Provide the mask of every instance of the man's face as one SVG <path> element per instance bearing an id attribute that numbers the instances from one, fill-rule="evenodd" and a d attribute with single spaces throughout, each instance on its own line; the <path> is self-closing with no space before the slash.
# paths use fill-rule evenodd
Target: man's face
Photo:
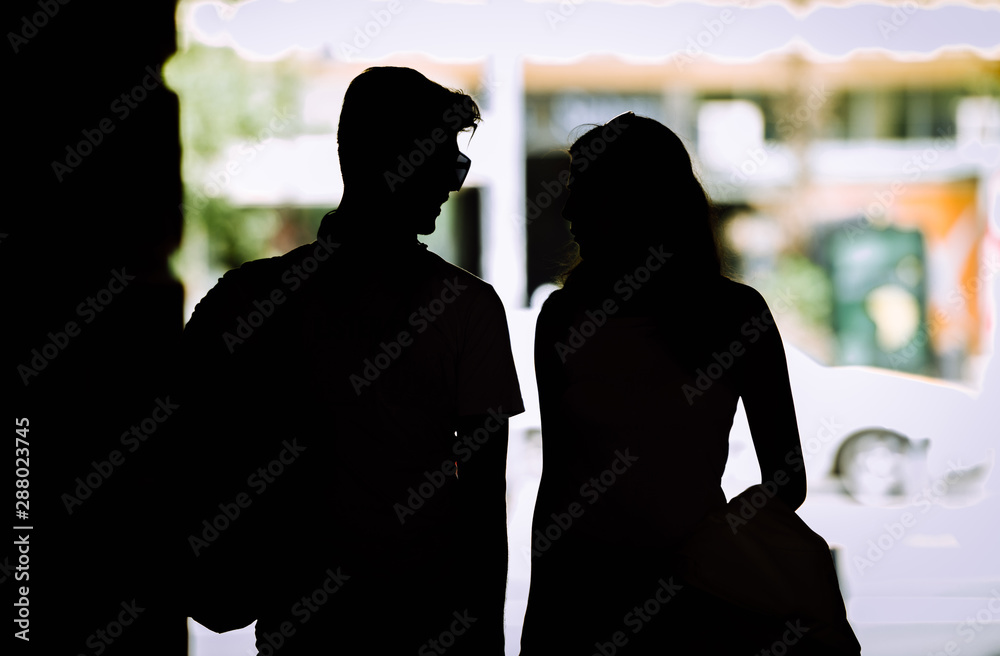
<path id="1" fill-rule="evenodd" d="M 458 133 L 449 132 L 435 140 L 429 135 L 418 140 L 404 157 L 410 166 L 404 168 L 401 162 L 397 174 L 408 173 L 397 186 L 393 194 L 402 217 L 417 234 L 426 235 L 434 232 L 436 219 L 440 214 L 442 206 L 452 191 L 456 191 L 458 186 L 457 164 L 459 156 Z"/>

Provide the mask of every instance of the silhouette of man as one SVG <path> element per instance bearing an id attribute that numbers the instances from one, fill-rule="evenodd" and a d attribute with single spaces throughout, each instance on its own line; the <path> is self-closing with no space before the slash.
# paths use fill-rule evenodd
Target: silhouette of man
<path id="1" fill-rule="evenodd" d="M 491 285 L 429 252 L 415 237 L 433 232 L 442 203 L 462 186 L 470 161 L 458 149 L 457 135 L 479 124 L 479 110 L 470 96 L 445 88 L 408 68 L 370 67 L 351 82 L 345 97 L 337 135 L 345 191 L 339 208 L 324 218 L 316 241 L 275 258 L 250 262 L 226 274 L 199 304 L 184 333 L 180 370 L 185 436 L 191 480 L 184 535 L 190 578 L 186 583 L 191 616 L 216 630 L 234 629 L 255 620 L 260 655 L 313 653 L 361 646 L 378 653 L 502 654 L 507 555 L 505 481 L 508 417 L 523 411 L 503 306 Z"/>

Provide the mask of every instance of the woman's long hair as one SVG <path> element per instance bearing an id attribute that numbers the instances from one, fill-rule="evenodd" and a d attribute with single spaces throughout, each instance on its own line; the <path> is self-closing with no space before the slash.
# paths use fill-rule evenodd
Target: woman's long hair
<path id="1" fill-rule="evenodd" d="M 569 151 L 571 158 L 571 176 L 586 175 L 588 185 L 600 185 L 614 194 L 612 216 L 597 217 L 604 225 L 602 232 L 617 245 L 628 247 L 661 244 L 671 253 L 670 267 L 675 276 L 681 273 L 690 284 L 718 279 L 722 272 L 719 246 L 713 230 L 714 211 L 711 202 L 693 170 L 690 156 L 681 141 L 674 132 L 654 119 L 625 112 L 603 125 L 594 127 L 575 140 Z M 571 286 L 584 270 L 602 267 L 606 263 L 589 261 L 585 252 L 582 260 L 578 258 L 561 276 L 565 286 Z"/>

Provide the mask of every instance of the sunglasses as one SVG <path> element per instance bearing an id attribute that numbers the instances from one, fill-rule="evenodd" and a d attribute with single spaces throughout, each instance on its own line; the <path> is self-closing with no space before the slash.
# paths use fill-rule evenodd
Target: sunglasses
<path id="1" fill-rule="evenodd" d="M 454 189 L 454 192 L 460 190 L 467 176 L 471 166 L 471 159 L 459 151 L 456 164 L 457 185 Z"/>

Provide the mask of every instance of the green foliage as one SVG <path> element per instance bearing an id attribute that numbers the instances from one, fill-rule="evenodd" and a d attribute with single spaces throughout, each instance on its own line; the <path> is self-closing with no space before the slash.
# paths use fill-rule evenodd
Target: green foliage
<path id="1" fill-rule="evenodd" d="M 280 225 L 280 218 L 277 211 L 271 208 L 249 207 L 235 207 L 222 198 L 188 198 L 188 209 L 185 214 L 187 228 L 193 222 L 200 222 L 200 226 L 192 227 L 197 233 L 205 233 L 208 237 L 207 253 L 210 266 L 226 270 L 237 267 L 246 261 L 279 254 L 270 244 Z"/>
<path id="2" fill-rule="evenodd" d="M 832 293 L 832 285 L 825 271 L 819 266 L 803 255 L 795 253 L 779 255 L 773 274 L 754 284 L 769 303 L 783 295 L 795 300 L 794 310 L 805 323 L 819 329 L 828 329 L 831 321 Z"/>
<path id="3" fill-rule="evenodd" d="M 195 43 L 177 54 L 164 67 L 164 78 L 180 99 L 181 140 L 183 145 L 182 177 L 185 188 L 185 229 L 191 236 L 205 235 L 209 241 L 207 249 L 197 248 L 197 252 L 207 252 L 210 269 L 229 269 L 245 261 L 274 254 L 271 243 L 280 226 L 279 214 L 273 209 L 237 207 L 226 200 L 225 185 L 213 187 L 211 175 L 225 170 L 225 154 L 230 147 L 239 144 L 250 147 L 272 135 L 274 126 L 280 125 L 274 137 L 291 136 L 302 132 L 299 104 L 302 82 L 291 61 L 247 62 L 230 48 L 214 48 Z M 188 259 L 178 253 L 178 259 Z"/>
<path id="4" fill-rule="evenodd" d="M 301 130 L 298 107 L 301 82 L 290 61 L 268 62 L 249 62 L 242 59 L 233 50 L 193 44 L 190 48 L 175 55 L 165 66 L 164 75 L 168 84 L 181 98 L 181 140 L 185 147 L 185 165 L 203 164 L 218 156 L 230 144 L 256 137 L 267 127 L 270 120 L 283 111 L 292 114 L 292 120 L 283 128 L 287 134 L 298 134 Z"/>

